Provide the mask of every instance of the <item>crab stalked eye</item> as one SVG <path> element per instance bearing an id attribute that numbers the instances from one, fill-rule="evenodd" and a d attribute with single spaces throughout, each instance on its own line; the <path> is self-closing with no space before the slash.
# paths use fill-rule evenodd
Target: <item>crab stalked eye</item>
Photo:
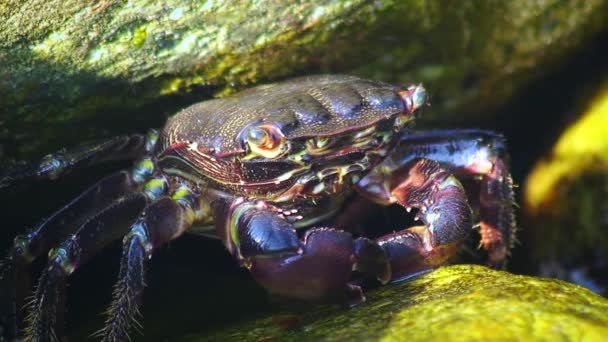
<path id="1" fill-rule="evenodd" d="M 247 127 L 244 136 L 244 142 L 248 145 L 250 153 L 244 159 L 249 159 L 261 156 L 266 158 L 273 159 L 277 158 L 285 154 L 289 150 L 289 145 L 281 131 L 275 124 L 269 123 L 261 123 L 263 124 L 254 125 Z"/>
<path id="2" fill-rule="evenodd" d="M 252 127 L 248 130 L 247 135 L 247 143 L 262 147 L 272 143 L 269 135 L 268 132 L 260 127 Z"/>
<path id="3" fill-rule="evenodd" d="M 405 108 L 403 112 L 398 118 L 396 123 L 398 127 L 402 127 L 406 124 L 414 119 L 414 113 L 421 107 L 428 104 L 428 96 L 425 89 L 422 85 L 414 85 L 409 87 L 405 90 L 398 92 L 399 96 L 400 96 Z"/>

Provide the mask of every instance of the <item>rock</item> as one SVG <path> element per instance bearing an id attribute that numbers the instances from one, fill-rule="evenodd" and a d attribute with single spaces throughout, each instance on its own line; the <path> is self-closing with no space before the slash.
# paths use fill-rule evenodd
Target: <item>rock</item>
<path id="1" fill-rule="evenodd" d="M 582 112 L 579 118 L 563 131 L 546 157 L 538 161 L 526 180 L 524 188 L 524 210 L 529 229 L 525 232 L 535 260 L 542 260 L 545 274 L 575 281 L 573 270 L 585 277 L 593 278 L 594 268 L 601 268 L 605 271 L 595 273 L 605 274 L 608 257 L 608 184 L 608 117 L 608 88 L 604 86 L 597 96 Z M 608 286 L 604 275 L 597 275 L 594 283 L 587 285 L 599 292 L 606 291 Z M 588 264 L 577 270 L 582 262 Z"/>
<path id="2" fill-rule="evenodd" d="M 608 3 L 601 0 L 539 1 L 515 2 L 492 1 L 442 4 L 416 1 L 320 1 L 313 3 L 214 1 L 173 0 L 164 2 L 101 0 L 95 2 L 48 0 L 11 0 L 0 3 L 0 156 L 29 157 L 81 141 L 161 125 L 165 116 L 190 103 L 252 84 L 297 75 L 323 72 L 348 73 L 398 83 L 424 82 L 433 95 L 433 117 L 457 110 L 480 113 L 507 100 L 522 85 L 550 70 L 608 23 Z M 184 98 L 176 95 L 195 90 L 195 96 Z"/>
<path id="3" fill-rule="evenodd" d="M 298 316 L 284 313 L 237 323 L 226 329 L 210 333 L 206 332 L 175 339 L 182 341 L 228 340 L 233 341 L 289 341 L 312 340 L 316 341 L 377 340 L 389 341 L 472 340 L 601 340 L 608 336 L 608 300 L 581 287 L 559 280 L 521 276 L 472 265 L 458 265 L 441 268 L 408 281 L 397 283 L 367 292 L 367 302 L 351 309 L 324 308 L 304 313 Z"/>

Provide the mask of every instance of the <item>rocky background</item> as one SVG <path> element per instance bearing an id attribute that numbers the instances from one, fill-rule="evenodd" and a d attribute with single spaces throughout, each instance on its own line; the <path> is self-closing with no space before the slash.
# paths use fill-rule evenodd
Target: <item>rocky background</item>
<path id="1" fill-rule="evenodd" d="M 320 73 L 347 73 L 398 84 L 421 82 L 430 90 L 432 106 L 426 112 L 421 127 L 477 127 L 502 131 L 508 139 L 519 201 L 520 238 L 508 270 L 514 273 L 564 278 L 605 296 L 608 286 L 608 43 L 608 2 L 601 0 L 487 1 L 450 2 L 440 1 L 317 1 L 288 3 L 281 1 L 113 1 L 8 0 L 0 3 L 0 162 L 40 157 L 46 153 L 87 140 L 159 127 L 176 110 L 197 101 L 228 94 L 251 85 L 301 75 Z M 300 303 L 285 305 L 269 297 L 238 268 L 217 242 L 188 236 L 172 243 L 151 261 L 143 313 L 146 339 L 199 340 L 246 331 L 271 319 L 280 323 L 257 335 L 242 335 L 245 340 L 283 337 L 341 339 L 369 328 L 363 320 L 371 315 L 385 322 L 404 321 L 407 325 L 383 326 L 367 337 L 392 339 L 407 329 L 409 338 L 438 337 L 447 322 L 418 315 L 420 306 L 453 314 L 452 320 L 463 320 L 462 338 L 488 338 L 470 327 L 496 331 L 466 317 L 496 315 L 508 311 L 523 322 L 522 334 L 552 334 L 573 339 L 606 336 L 606 299 L 574 285 L 473 268 L 454 267 L 422 276 L 419 280 L 370 291 L 368 304 L 352 310 L 299 308 Z M 46 216 L 102 175 L 125 164 L 114 164 L 76 173 L 61 181 L 11 189 L 0 194 L 0 248 L 7 248 L 12 236 Z M 68 328 L 76 339 L 99 329 L 118 266 L 119 245 L 102 253 L 72 279 L 69 294 Z M 523 315 L 531 309 L 508 301 L 521 296 L 508 282 L 531 282 L 529 295 L 537 299 L 527 304 L 539 308 L 556 296 L 567 299 L 551 308 L 551 314 L 576 315 L 571 326 L 556 326 L 548 308 L 533 319 Z M 504 288 L 504 305 L 492 304 L 500 294 L 484 295 L 488 288 Z M 332 322 L 349 328 L 341 333 L 326 325 Z M 467 276 L 467 289 L 457 288 L 459 277 Z M 470 301 L 457 302 L 462 293 L 473 296 Z M 486 301 L 497 311 L 487 313 Z M 433 289 L 446 295 L 433 297 Z M 387 301 L 385 310 L 375 309 Z"/>

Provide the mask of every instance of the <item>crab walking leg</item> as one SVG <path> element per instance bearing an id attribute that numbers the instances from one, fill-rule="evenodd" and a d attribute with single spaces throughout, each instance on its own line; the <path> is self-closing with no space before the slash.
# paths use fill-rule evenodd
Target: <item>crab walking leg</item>
<path id="1" fill-rule="evenodd" d="M 106 161 L 140 158 L 152 150 L 158 138 L 157 130 L 151 130 L 145 137 L 140 134 L 121 136 L 116 137 L 100 142 L 87 144 L 67 150 L 63 150 L 44 156 L 40 161 L 31 163 L 16 162 L 0 166 L 0 190 L 13 184 L 25 181 L 40 180 L 53 180 L 74 169 L 95 164 Z"/>
<path id="2" fill-rule="evenodd" d="M 74 234 L 49 252 L 49 258 L 40 278 L 29 309 L 28 326 L 26 330 L 27 339 L 38 341 L 54 340 L 62 334 L 56 334 L 56 329 L 61 330 L 63 323 L 63 306 L 66 277 L 84 264 L 99 251 L 113 241 L 120 238 L 126 234 L 130 226 L 145 208 L 147 203 L 161 195 L 166 191 L 166 185 L 163 179 L 152 179 L 147 183 L 143 191 L 131 194 L 115 201 L 82 224 Z"/>
<path id="3" fill-rule="evenodd" d="M 109 309 L 104 329 L 100 333 L 105 341 L 124 341 L 129 339 L 128 334 L 131 327 L 140 325 L 136 321 L 145 284 L 144 280 L 145 274 L 145 262 L 152 257 L 152 250 L 179 236 L 190 227 L 197 218 L 204 214 L 195 203 L 194 198 L 187 189 L 181 188 L 171 198 L 165 197 L 159 199 L 147 207 L 136 223 L 132 225 L 129 232 L 123 240 L 123 251 L 118 281 L 114 288 L 114 297 Z"/>
<path id="4" fill-rule="evenodd" d="M 481 244 L 488 252 L 491 265 L 498 266 L 503 263 L 515 238 L 514 198 L 513 189 L 513 182 L 507 166 L 507 154 L 504 139 L 501 135 L 490 131 L 478 130 L 443 130 L 441 131 L 422 131 L 406 135 L 402 138 L 401 143 L 393 155 L 385 164 L 399 167 L 406 164 L 415 159 L 424 158 L 436 161 L 462 179 L 480 178 L 478 183 L 479 190 L 475 189 L 475 195 L 479 195 L 479 205 Z"/>
<path id="5" fill-rule="evenodd" d="M 377 200 L 383 199 L 386 203 L 398 203 L 407 209 L 414 208 L 420 209 L 416 217 L 425 224 L 413 227 L 380 237 L 376 241 L 386 252 L 391 263 L 392 279 L 399 279 L 420 271 L 436 267 L 442 264 L 458 250 L 460 244 L 467 236 L 472 227 L 472 215 L 464 189 L 458 180 L 451 174 L 434 161 L 423 159 L 419 159 L 412 162 L 393 174 L 388 185 L 389 192 L 383 192 L 387 183 L 373 185 L 371 181 L 381 181 L 372 177 L 363 180 L 367 191 L 376 190 L 377 192 L 365 194 L 373 197 Z"/>
<path id="6" fill-rule="evenodd" d="M 350 233 L 330 228 L 313 228 L 307 231 L 302 240 L 299 239 L 292 224 L 279 217 L 262 203 L 243 202 L 237 201 L 219 210 L 216 216 L 224 219 L 225 224 L 218 224 L 218 233 L 223 239 L 226 246 L 243 266 L 249 269 L 254 279 L 269 291 L 279 295 L 298 298 L 343 298 L 354 304 L 364 300 L 360 287 L 349 283 L 353 269 L 358 270 L 367 275 L 374 276 L 384 283 L 390 280 L 390 270 L 386 254 L 376 243 L 364 238 L 354 239 Z"/>
<path id="7" fill-rule="evenodd" d="M 31 290 L 29 265 L 36 258 L 47 253 L 50 249 L 76 230 L 86 219 L 115 200 L 138 189 L 144 181 L 150 177 L 153 171 L 153 165 L 150 160 L 144 159 L 135 166 L 131 172 L 123 171 L 117 172 L 104 178 L 86 190 L 65 206 L 54 213 L 25 235 L 17 236 L 14 241 L 12 248 L 0 263 L 0 283 L 5 291 L 0 297 L 0 315 L 3 325 L 9 334 L 15 334 L 18 330 L 17 324 L 21 321 L 21 310 L 25 296 Z"/>

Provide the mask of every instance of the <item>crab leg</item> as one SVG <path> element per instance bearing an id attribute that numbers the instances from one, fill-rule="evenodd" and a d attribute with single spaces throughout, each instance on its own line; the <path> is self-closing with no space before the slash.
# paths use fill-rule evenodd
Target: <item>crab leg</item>
<path id="1" fill-rule="evenodd" d="M 144 159 L 137 164 L 131 172 L 121 171 L 106 177 L 89 188 L 72 201 L 43 221 L 26 235 L 16 237 L 12 247 L 4 259 L 0 260 L 0 282 L 5 290 L 0 296 L 0 323 L 3 327 L 5 335 L 16 335 L 21 317 L 21 310 L 26 292 L 30 290 L 29 264 L 36 258 L 48 252 L 49 249 L 75 230 L 80 224 L 99 209 L 106 206 L 116 199 L 136 190 L 139 185 L 150 177 L 153 167 L 151 161 Z M 125 159 L 134 158 L 152 150 L 156 142 L 158 133 L 152 129 L 145 138 L 141 135 L 121 136 L 98 143 L 48 155 L 39 162 L 31 164 L 18 163 L 4 166 L 0 173 L 0 190 L 18 181 L 40 179 L 53 179 L 72 169 L 108 160 Z"/>
<path id="2" fill-rule="evenodd" d="M 177 191 L 172 198 L 166 197 L 159 199 L 147 207 L 144 212 L 131 227 L 129 232 L 123 240 L 123 250 L 119 278 L 114 289 L 114 297 L 108 313 L 105 327 L 100 333 L 105 341 L 121 341 L 128 340 L 128 332 L 133 325 L 138 325 L 136 319 L 139 312 L 139 307 L 144 288 L 145 262 L 152 257 L 152 250 L 179 236 L 190 227 L 199 212 L 193 202 L 193 197 L 186 192 Z"/>
<path id="3" fill-rule="evenodd" d="M 353 269 L 358 270 L 367 275 L 374 276 L 384 283 L 390 279 L 390 267 L 385 253 L 376 243 L 364 238 L 354 239 L 350 233 L 330 228 L 313 228 L 307 231 L 302 240 L 299 239 L 292 224 L 279 217 L 262 203 L 243 202 L 238 200 L 231 204 L 219 208 L 216 213 L 216 217 L 226 220 L 218 225 L 218 233 L 222 238 L 226 246 L 243 266 L 249 269 L 256 281 L 273 293 L 280 295 L 299 298 L 313 298 L 330 297 L 336 299 L 345 299 L 354 304 L 365 299 L 359 286 L 349 283 Z"/>
<path id="4" fill-rule="evenodd" d="M 106 161 L 129 159 L 136 159 L 143 156 L 147 152 L 151 151 L 156 142 L 158 135 L 157 131 L 151 130 L 146 137 L 140 134 L 124 136 L 118 136 L 104 141 L 81 146 L 68 150 L 63 150 L 44 156 L 40 161 L 32 163 L 27 163 L 17 162 L 2 166 L 0 170 L 0 189 L 7 187 L 18 182 L 37 180 L 53 180 L 74 169 Z"/>
<path id="5" fill-rule="evenodd" d="M 393 155 L 392 162 L 397 165 L 404 165 L 417 158 L 427 158 L 438 162 L 462 179 L 480 178 L 480 182 L 475 182 L 478 188 L 473 193 L 479 196 L 479 205 L 481 244 L 488 252 L 491 265 L 498 266 L 503 263 L 506 256 L 515 239 L 515 230 L 513 182 L 507 167 L 507 154 L 503 136 L 487 130 L 462 130 L 422 131 L 407 135 L 402 138 L 400 145 Z"/>
<path id="6" fill-rule="evenodd" d="M 61 330 L 63 323 L 63 308 L 65 293 L 65 279 L 94 255 L 103 248 L 126 233 L 129 226 L 137 216 L 144 208 L 149 199 L 144 192 L 130 195 L 117 200 L 84 223 L 72 236 L 61 243 L 60 247 L 52 249 L 49 253 L 49 258 L 41 276 L 31 304 L 28 320 L 29 326 L 26 331 L 29 339 L 36 341 L 54 340 L 61 335 Z"/>
<path id="7" fill-rule="evenodd" d="M 22 321 L 20 311 L 23 306 L 23 299 L 30 289 L 29 268 L 30 263 L 36 258 L 47 253 L 51 247 L 56 245 L 69 234 L 73 233 L 82 223 L 101 208 L 105 207 L 118 198 L 138 189 L 144 181 L 150 177 L 153 170 L 153 164 L 148 160 L 143 160 L 135 166 L 131 172 L 123 171 L 117 172 L 104 178 L 86 190 L 76 198 L 43 221 L 27 234 L 15 238 L 12 248 L 4 259 L 0 261 L 0 282 L 7 284 L 1 288 L 8 289 L 0 298 L 1 303 L 8 303 L 0 306 L 3 310 L 0 314 L 6 322 L 1 323 L 15 334 L 18 329 L 17 324 Z"/>

